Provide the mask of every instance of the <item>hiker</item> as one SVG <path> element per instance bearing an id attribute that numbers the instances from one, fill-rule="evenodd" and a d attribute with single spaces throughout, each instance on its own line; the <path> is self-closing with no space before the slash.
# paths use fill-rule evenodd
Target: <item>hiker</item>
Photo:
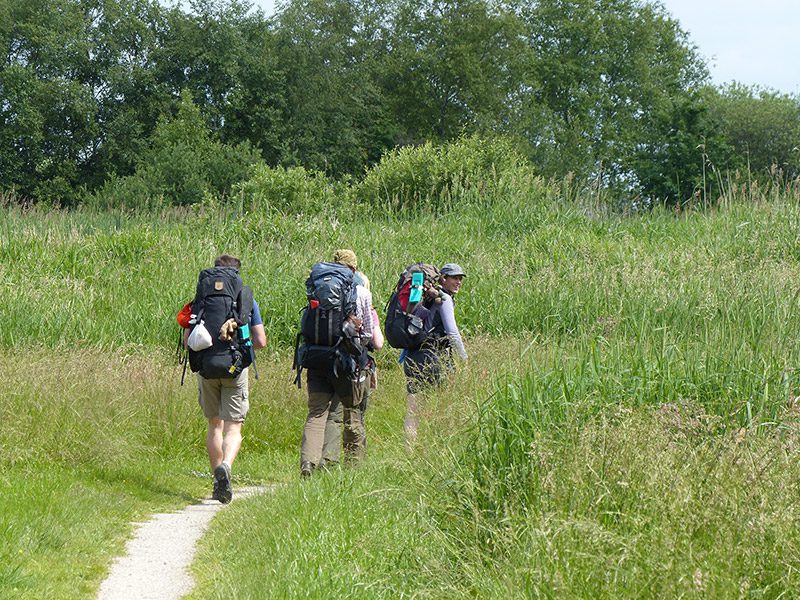
<path id="1" fill-rule="evenodd" d="M 368 379 L 364 386 L 362 400 L 358 409 L 345 408 L 341 402 L 331 406 L 326 423 L 321 464 L 327 467 L 338 464 L 342 439 L 343 423 L 360 417 L 361 425 L 359 430 L 364 437 L 355 436 L 349 431 L 345 430 L 344 440 L 345 454 L 348 458 L 362 458 L 366 452 L 366 430 L 364 420 L 368 404 L 370 390 L 377 388 L 377 368 L 373 358 L 369 357 L 366 375 Z M 371 337 L 365 340 L 367 351 L 377 351 L 383 347 L 384 339 L 380 326 L 380 321 L 373 303 L 369 280 L 363 272 L 356 271 L 354 275 L 354 282 L 357 287 L 357 300 L 363 312 L 367 314 L 367 305 L 372 325 Z"/>
<path id="2" fill-rule="evenodd" d="M 466 361 L 468 356 L 455 319 L 454 308 L 454 297 L 459 292 L 463 280 L 466 275 L 463 269 L 455 263 L 446 263 L 439 271 L 439 288 L 431 287 L 426 293 L 432 329 L 430 334 L 420 346 L 404 350 L 401 356 L 407 381 L 407 409 L 404 421 L 404 431 L 408 445 L 415 441 L 417 436 L 418 397 L 421 392 L 431 387 L 441 385 L 447 378 L 448 374 L 454 370 L 452 355 L 454 349 L 462 361 Z"/>
<path id="3" fill-rule="evenodd" d="M 371 301 L 364 288 L 355 284 L 353 277 L 357 267 L 357 258 L 353 250 L 344 249 L 336 251 L 333 263 L 316 263 L 306 284 L 310 304 L 303 317 L 302 332 L 304 346 L 299 348 L 295 362 L 298 369 L 297 384 L 302 368 L 307 369 L 308 411 L 301 442 L 301 477 L 309 477 L 315 469 L 338 462 L 340 437 L 332 430 L 326 444 L 325 435 L 329 414 L 342 408 L 344 446 L 346 458 L 359 459 L 364 455 L 365 435 L 362 413 L 362 403 L 369 383 L 367 346 L 372 336 Z M 341 298 L 343 303 L 324 314 L 326 297 Z M 324 332 L 318 323 L 327 323 L 330 336 Z M 317 320 L 313 328 L 307 324 L 313 319 Z M 321 280 L 326 283 L 316 285 Z"/>
<path id="4" fill-rule="evenodd" d="M 185 329 L 184 338 L 189 345 L 189 360 L 193 371 L 197 373 L 200 406 L 207 420 L 206 446 L 214 480 L 212 497 L 225 505 L 232 500 L 231 469 L 242 443 L 241 429 L 249 408 L 249 390 L 248 367 L 252 360 L 252 350 L 266 347 L 267 340 L 259 307 L 253 298 L 250 289 L 242 284 L 239 274 L 241 263 L 237 257 L 222 255 L 215 259 L 214 268 L 204 270 L 201 274 L 192 308 L 196 316 L 193 330 Z M 192 351 L 191 334 L 198 326 L 204 326 L 213 341 L 207 349 Z"/>

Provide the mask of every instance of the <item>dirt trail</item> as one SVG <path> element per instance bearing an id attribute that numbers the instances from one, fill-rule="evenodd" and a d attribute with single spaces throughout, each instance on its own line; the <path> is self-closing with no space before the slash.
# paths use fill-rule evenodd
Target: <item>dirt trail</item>
<path id="1" fill-rule="evenodd" d="M 195 553 L 196 544 L 218 511 L 225 507 L 214 500 L 206 499 L 199 504 L 191 505 L 178 512 L 156 514 L 146 522 L 136 524 L 135 536 L 127 543 L 125 555 L 115 559 L 108 577 L 101 585 L 97 600 L 167 600 L 178 599 L 187 594 L 194 588 L 194 582 L 189 569 Z M 234 488 L 234 502 L 246 496 L 267 491 L 264 487 Z"/>

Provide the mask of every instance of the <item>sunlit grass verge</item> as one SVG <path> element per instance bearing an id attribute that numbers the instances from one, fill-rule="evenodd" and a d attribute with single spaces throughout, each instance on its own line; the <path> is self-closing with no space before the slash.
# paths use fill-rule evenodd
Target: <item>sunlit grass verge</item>
<path id="1" fill-rule="evenodd" d="M 406 462 L 381 460 L 364 469 L 330 473 L 304 483 L 294 483 L 239 505 L 219 517 L 203 543 L 195 571 L 201 582 L 193 598 L 253 597 L 440 598 L 580 597 L 591 598 L 704 596 L 720 597 L 797 595 L 800 587 L 796 568 L 800 546 L 798 427 L 795 421 L 764 434 L 722 427 L 715 418 L 690 405 L 627 409 L 610 408 L 590 418 L 568 419 L 556 431 L 540 430 L 527 445 L 527 457 L 512 467 L 529 473 L 524 478 L 507 471 L 484 471 L 485 456 L 454 461 L 446 454 Z M 515 486 L 504 504 L 486 511 L 485 495 L 504 485 L 510 476 Z"/>
<path id="2" fill-rule="evenodd" d="M 144 463 L 141 459 L 116 456 L 117 466 L 94 467 L 89 465 L 41 464 L 5 466 L 0 474 L 0 597 L 36 600 L 43 598 L 90 598 L 94 596 L 114 557 L 123 553 L 125 541 L 132 531 L 131 523 L 144 519 L 149 513 L 179 508 L 205 493 L 209 481 L 193 475 L 190 464 L 167 460 Z"/>
<path id="3" fill-rule="evenodd" d="M 155 511 L 178 508 L 205 494 L 210 482 L 204 475 L 200 455 L 202 426 L 185 391 L 180 389 L 174 376 L 148 357 L 83 350 L 64 355 L 40 347 L 24 351 L 0 352 L 0 371 L 13 375 L 14 383 L 6 388 L 0 408 L 0 456 L 4 457 L 0 480 L 0 588 L 14 598 L 92 598 L 113 557 L 121 553 L 134 522 Z"/>
<path id="4" fill-rule="evenodd" d="M 470 556 L 462 578 L 464 593 L 481 597 L 678 597 L 693 594 L 726 597 L 749 593 L 768 596 L 797 595 L 800 583 L 796 575 L 800 545 L 797 527 L 800 520 L 798 385 L 791 365 L 796 364 L 795 343 L 753 357 L 745 350 L 747 327 L 722 326 L 718 341 L 698 343 L 696 336 L 672 336 L 659 328 L 642 333 L 636 341 L 609 330 L 602 336 L 561 344 L 535 344 L 526 349 L 530 364 L 497 379 L 494 394 L 475 403 L 480 413 L 465 443 L 450 446 L 451 461 L 436 469 L 425 503 L 441 529 L 458 542 L 455 555 Z"/>
<path id="5" fill-rule="evenodd" d="M 197 402 L 196 384 L 191 373 L 181 388 L 179 368 L 157 354 L 76 350 L 64 355 L 43 347 L 23 351 L 0 351 L 0 372 L 18 374 L 4 392 L 0 410 L 0 456 L 4 457 L 0 478 L 0 596 L 19 598 L 93 598 L 114 557 L 123 553 L 125 540 L 132 534 L 132 524 L 155 512 L 180 509 L 210 494 L 211 481 L 204 443 L 206 423 Z M 245 429 L 245 444 L 236 467 L 234 486 L 260 484 L 287 479 L 294 470 L 303 406 L 299 391 L 290 386 L 288 358 L 277 362 L 275 374 L 251 385 L 252 408 Z M 270 362 L 268 353 L 263 355 L 265 366 Z"/>
<path id="6" fill-rule="evenodd" d="M 203 429 L 192 378 L 182 389 L 171 355 L 177 330 L 173 315 L 191 292 L 198 271 L 223 250 L 239 254 L 265 314 L 271 348 L 258 356 L 262 380 L 253 384 L 244 450 L 234 469 L 235 483 L 287 483 L 276 494 L 246 500 L 221 516 L 195 566 L 203 595 L 241 584 L 244 596 L 269 597 L 262 573 L 215 551 L 261 539 L 274 563 L 299 570 L 288 582 L 274 581 L 275 596 L 319 594 L 320 564 L 305 548 L 320 551 L 342 537 L 366 541 L 335 546 L 334 559 L 360 569 L 332 576 L 331 589 L 365 597 L 569 596 L 659 595 L 735 593 L 735 585 L 765 596 L 797 596 L 793 483 L 795 475 L 791 409 L 800 391 L 800 359 L 798 203 L 789 197 L 770 204 L 734 204 L 730 209 L 677 215 L 660 210 L 634 218 L 588 215 L 569 203 L 492 203 L 492 211 L 469 207 L 438 215 L 401 216 L 252 214 L 210 206 L 191 214 L 123 215 L 4 208 L 0 214 L 0 369 L 14 378 L 0 406 L 4 521 L 0 542 L 10 553 L 3 577 L 30 597 L 61 597 L 68 576 L 76 590 L 100 584 L 99 564 L 108 564 L 130 530 L 129 520 L 161 507 L 176 507 L 209 492 Z M 305 391 L 291 386 L 291 352 L 309 264 L 346 245 L 357 249 L 381 307 L 402 266 L 418 258 L 459 261 L 469 272 L 456 306 L 471 358 L 447 393 L 426 399 L 420 444 L 409 462 L 402 451 L 403 380 L 393 350 L 380 355 L 381 383 L 367 414 L 371 460 L 363 469 L 314 480 L 302 488 L 297 477 L 297 453 L 305 408 Z M 83 539 L 75 529 L 93 509 L 99 514 L 97 527 L 115 541 L 84 560 L 66 540 Z M 706 428 L 684 437 L 660 429 L 663 404 L 683 407 Z M 53 481 L 49 503 L 70 507 L 76 489 L 86 502 L 65 516 L 45 503 L 28 512 L 15 498 L 40 494 L 36 481 Z M 728 508 L 754 548 L 735 548 Z M 234 521 L 240 510 L 263 503 L 271 507 L 256 520 Z M 733 565 L 728 580 L 708 548 L 725 545 L 718 554 Z M 124 496 L 117 512 L 102 509 L 107 494 Z M 621 460 L 629 479 L 604 469 Z M 353 498 L 365 498 L 363 527 Z M 43 544 L 18 546 L 28 533 Z M 386 528 L 376 526 L 382 508 L 388 513 Z M 85 572 L 93 584 L 75 579 Z"/>
<path id="7" fill-rule="evenodd" d="M 679 351 L 660 356 L 655 348 L 624 344 L 602 355 L 608 371 L 596 368 L 591 344 L 556 344 L 546 340 L 473 340 L 474 356 L 450 388 L 426 399 L 420 443 L 411 455 L 404 452 L 401 437 L 359 469 L 324 474 L 302 483 L 296 479 L 268 495 L 250 499 L 219 517 L 203 544 L 194 569 L 200 584 L 193 598 L 254 597 L 443 598 L 576 597 L 779 596 L 800 593 L 797 569 L 800 553 L 800 414 L 791 386 L 769 397 L 754 420 L 744 418 L 748 397 L 756 399 L 765 382 L 757 376 L 736 380 L 737 389 L 725 401 L 713 402 L 716 372 L 693 371 L 694 355 Z M 637 362 L 661 367 L 638 370 Z"/>
<path id="8" fill-rule="evenodd" d="M 798 459 L 800 424 L 795 408 L 788 408 L 780 423 L 763 424 L 761 431 L 727 426 L 722 419 L 691 403 L 642 408 L 610 407 L 589 417 L 569 407 L 561 410 L 572 415 L 548 426 L 535 415 L 542 405 L 534 396 L 508 394 L 495 398 L 500 405 L 481 421 L 481 432 L 458 461 L 442 472 L 444 493 L 430 487 L 427 504 L 442 529 L 459 541 L 456 553 L 470 554 L 461 589 L 478 597 L 580 597 L 584 598 L 655 597 L 795 597 L 800 591 L 797 567 L 800 555 L 800 469 Z"/>
<path id="9" fill-rule="evenodd" d="M 317 476 L 306 482 L 297 481 L 273 492 L 234 506 L 216 519 L 209 534 L 202 541 L 195 572 L 200 584 L 190 598 L 283 598 L 426 597 L 424 574 L 447 573 L 449 558 L 443 547 L 448 543 L 418 509 L 408 485 L 411 465 L 372 460 L 364 469 L 346 469 Z M 440 581 L 435 588 L 440 591 L 446 583 Z"/>

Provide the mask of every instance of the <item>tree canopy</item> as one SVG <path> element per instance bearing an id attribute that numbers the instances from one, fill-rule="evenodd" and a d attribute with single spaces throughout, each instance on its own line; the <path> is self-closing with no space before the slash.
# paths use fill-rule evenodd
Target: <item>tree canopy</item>
<path id="1" fill-rule="evenodd" d="M 187 145 L 216 149 L 207 156 L 224 156 L 243 166 L 257 159 L 272 167 L 301 167 L 335 176 L 361 176 L 389 150 L 411 144 L 442 143 L 466 134 L 510 138 L 539 174 L 552 177 L 574 176 L 578 182 L 595 182 L 618 194 L 679 203 L 707 184 L 704 168 L 751 170 L 753 177 L 774 173 L 773 164 L 789 178 L 800 174 L 800 105 L 797 98 L 739 86 L 711 88 L 706 68 L 684 31 L 659 3 L 640 0 L 288 0 L 271 19 L 239 0 L 194 0 L 185 8 L 163 5 L 155 0 L 0 0 L 0 189 L 13 190 L 19 198 L 70 205 L 138 173 L 140 186 L 151 180 L 157 147 L 164 151 L 164 124 L 185 119 L 191 104 L 201 125 Z M 215 159 L 198 162 L 208 193 L 225 195 L 231 186 L 221 181 Z M 186 189 L 171 198 L 174 203 L 196 202 L 199 195 Z M 248 170 L 232 167 L 231 173 L 243 177 Z"/>

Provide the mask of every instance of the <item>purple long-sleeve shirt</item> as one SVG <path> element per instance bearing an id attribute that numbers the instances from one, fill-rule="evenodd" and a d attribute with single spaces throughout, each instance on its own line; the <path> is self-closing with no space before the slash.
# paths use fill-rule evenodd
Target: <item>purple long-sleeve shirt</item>
<path id="1" fill-rule="evenodd" d="M 438 312 L 440 316 L 444 329 L 445 334 L 449 340 L 451 345 L 456 351 L 462 360 L 467 360 L 468 356 L 461 336 L 455 320 L 454 309 L 454 303 L 451 296 L 442 292 L 442 304 L 434 304 L 432 310 L 434 314 Z"/>

